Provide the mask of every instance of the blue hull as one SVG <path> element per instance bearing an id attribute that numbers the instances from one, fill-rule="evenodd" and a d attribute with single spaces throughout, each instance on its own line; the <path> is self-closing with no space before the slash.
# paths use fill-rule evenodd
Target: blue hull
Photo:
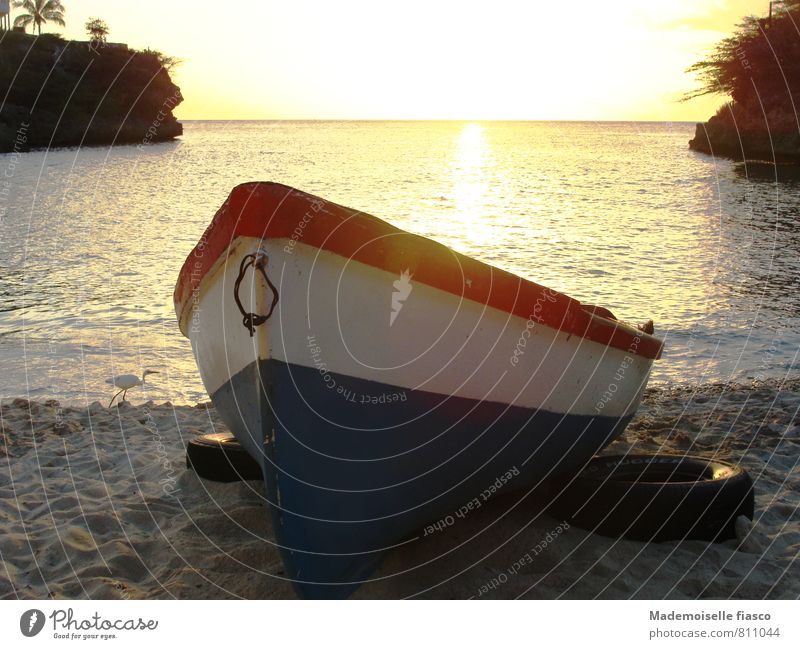
<path id="1" fill-rule="evenodd" d="M 251 364 L 212 395 L 214 404 L 241 443 L 261 462 L 277 540 L 280 545 L 286 572 L 301 596 L 311 598 L 347 597 L 369 576 L 389 548 L 420 535 L 425 525 L 450 515 L 476 497 L 489 492 L 530 488 L 549 475 L 581 465 L 623 430 L 629 419 L 566 415 L 401 388 L 270 360 Z"/>

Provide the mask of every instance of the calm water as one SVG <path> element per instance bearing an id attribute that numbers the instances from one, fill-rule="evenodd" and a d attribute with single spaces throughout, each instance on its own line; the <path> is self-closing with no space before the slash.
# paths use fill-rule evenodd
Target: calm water
<path id="1" fill-rule="evenodd" d="M 113 374 L 158 369 L 146 397 L 180 403 L 206 399 L 189 346 L 176 327 L 171 297 L 178 268 L 233 185 L 250 180 L 280 181 L 364 211 L 585 301 L 610 307 L 618 317 L 638 323 L 652 317 L 668 349 L 654 371 L 653 382 L 690 382 L 782 376 L 795 367 L 800 343 L 800 173 L 784 169 L 776 181 L 775 169 L 713 160 L 686 150 L 694 125 L 641 123 L 418 123 L 292 122 L 206 123 L 187 123 L 183 140 L 138 151 L 136 147 L 96 148 L 0 156 L 0 397 L 17 396 L 82 403 L 111 397 L 104 380 Z"/>

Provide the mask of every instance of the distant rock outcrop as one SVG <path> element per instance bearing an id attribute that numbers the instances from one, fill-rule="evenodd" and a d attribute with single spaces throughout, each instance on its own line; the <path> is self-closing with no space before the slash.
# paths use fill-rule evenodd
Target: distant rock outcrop
<path id="1" fill-rule="evenodd" d="M 697 124 L 694 138 L 688 143 L 691 149 L 708 154 L 742 160 L 800 163 L 800 117 L 793 112 L 791 107 L 773 107 L 767 111 L 760 106 L 755 107 L 736 102 L 732 102 L 721 107 L 718 111 L 708 122 Z"/>
<path id="2" fill-rule="evenodd" d="M 136 52 L 125 45 L 67 41 L 53 35 L 38 37 L 7 31 L 0 37 L 0 152 L 23 151 L 34 148 L 118 144 L 146 144 L 173 139 L 182 134 L 182 126 L 171 113 L 183 100 L 180 90 L 171 80 L 157 52 Z"/>

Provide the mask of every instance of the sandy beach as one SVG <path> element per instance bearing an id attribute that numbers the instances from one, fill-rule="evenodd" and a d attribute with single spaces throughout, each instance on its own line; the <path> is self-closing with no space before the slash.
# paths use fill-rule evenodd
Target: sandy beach
<path id="1" fill-rule="evenodd" d="M 223 484 L 201 480 L 185 467 L 185 444 L 192 436 L 226 429 L 209 404 L 176 407 L 169 403 L 124 403 L 109 409 L 97 402 L 82 408 L 20 399 L 3 401 L 0 485 L 0 515 L 2 522 L 0 589 L 1 598 L 291 598 L 295 596 L 284 576 L 259 482 Z M 756 516 L 752 532 L 745 540 L 713 544 L 698 541 L 652 544 L 605 538 L 568 526 L 541 511 L 547 494 L 502 496 L 441 531 L 423 536 L 388 555 L 372 579 L 355 594 L 355 598 L 797 598 L 800 594 L 800 520 L 797 513 L 800 502 L 800 379 L 740 386 L 709 384 L 696 387 L 650 388 L 635 420 L 606 453 L 634 451 L 681 453 L 731 460 L 747 468 L 755 482 Z M 535 549 L 533 561 L 523 559 Z"/>

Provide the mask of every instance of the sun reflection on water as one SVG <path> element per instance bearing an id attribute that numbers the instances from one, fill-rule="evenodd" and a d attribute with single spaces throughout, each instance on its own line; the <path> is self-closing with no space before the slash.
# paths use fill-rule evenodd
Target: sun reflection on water
<path id="1" fill-rule="evenodd" d="M 483 247 L 492 241 L 493 228 L 490 220 L 491 214 L 486 212 L 489 204 L 490 182 L 489 168 L 492 167 L 492 152 L 483 126 L 477 123 L 468 123 L 463 126 L 456 138 L 451 168 L 452 194 L 455 207 L 455 215 L 461 225 L 460 236 L 466 238 L 471 246 Z"/>

